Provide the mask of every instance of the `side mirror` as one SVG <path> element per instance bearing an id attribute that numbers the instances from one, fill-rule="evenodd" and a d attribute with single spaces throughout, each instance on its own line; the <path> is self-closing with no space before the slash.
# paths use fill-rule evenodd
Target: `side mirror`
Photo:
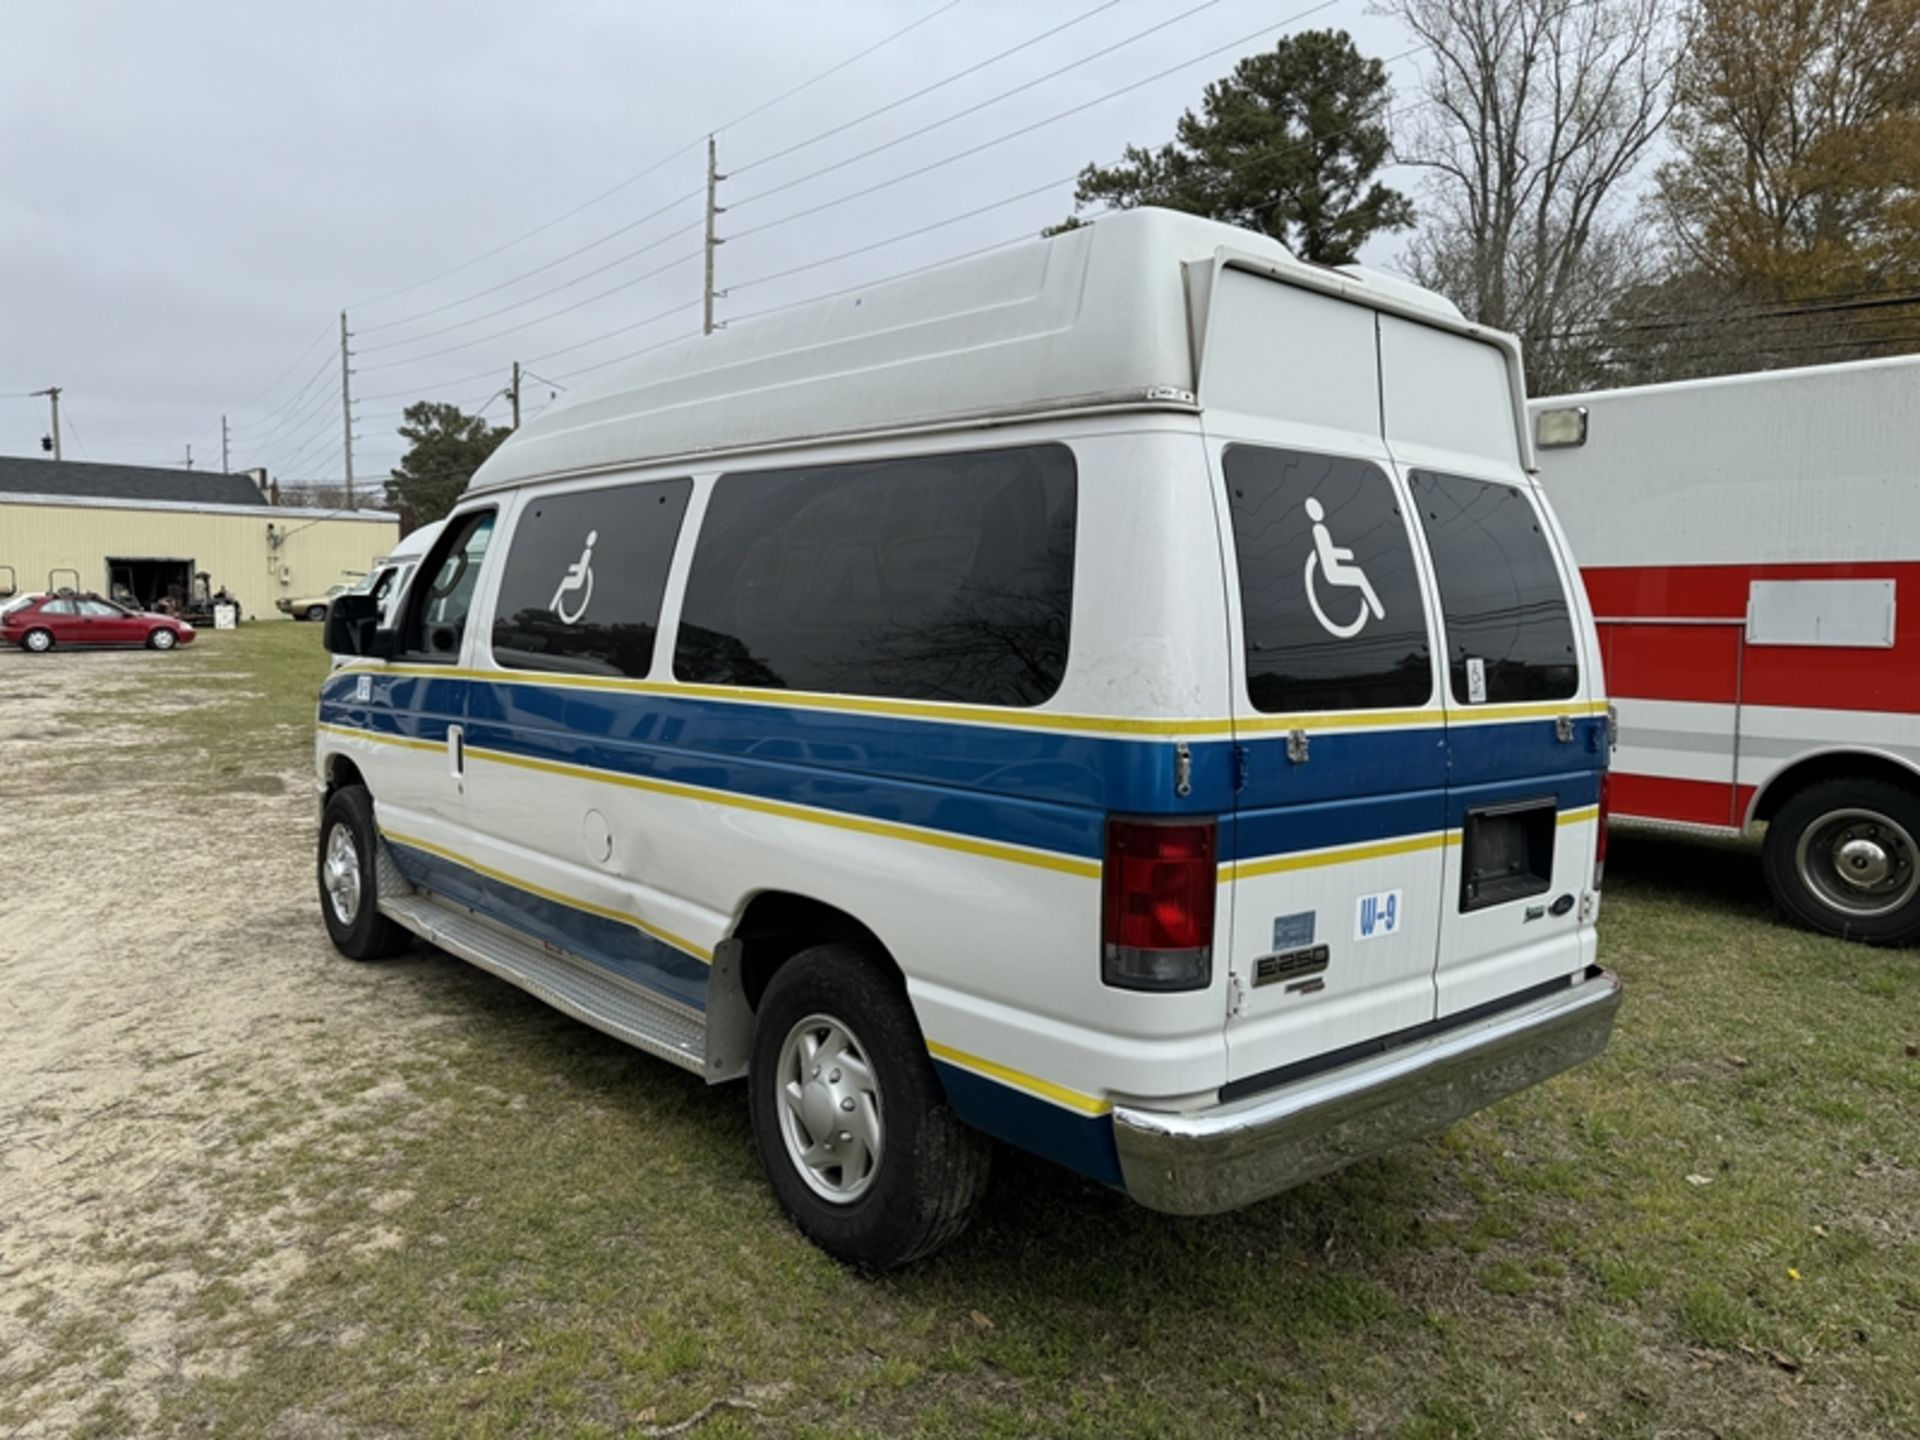
<path id="1" fill-rule="evenodd" d="M 394 631 L 380 629 L 381 603 L 369 594 L 343 594 L 334 598 L 329 607 L 324 629 L 323 646 L 331 654 L 362 658 L 390 658 L 395 648 Z"/>

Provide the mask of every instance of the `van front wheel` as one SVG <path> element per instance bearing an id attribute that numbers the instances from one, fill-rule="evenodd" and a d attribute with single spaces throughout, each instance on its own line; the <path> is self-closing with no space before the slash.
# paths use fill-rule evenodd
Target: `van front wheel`
<path id="1" fill-rule="evenodd" d="M 387 959 L 409 948 L 412 934 L 380 912 L 376 860 L 378 840 L 370 794 L 363 785 L 349 785 L 336 790 L 325 803 L 320 826 L 317 871 L 320 904 L 329 936 L 336 949 L 351 960 Z"/>
<path id="2" fill-rule="evenodd" d="M 1763 858 L 1769 885 L 1781 906 L 1802 923 L 1833 936 L 1879 944 L 1894 944 L 1920 937 L 1920 797 L 1905 787 L 1883 781 L 1859 778 L 1833 780 L 1813 785 L 1788 799 L 1770 821 Z"/>
<path id="3" fill-rule="evenodd" d="M 893 1268 L 934 1252 L 961 1234 L 984 1195 L 991 1151 L 985 1137 L 961 1124 L 947 1105 L 911 1008 L 899 984 L 852 946 L 829 944 L 803 951 L 777 971 L 757 1010 L 750 1074 L 750 1111 L 757 1147 L 777 1197 L 794 1223 L 814 1242 L 843 1262 L 873 1269 Z"/>

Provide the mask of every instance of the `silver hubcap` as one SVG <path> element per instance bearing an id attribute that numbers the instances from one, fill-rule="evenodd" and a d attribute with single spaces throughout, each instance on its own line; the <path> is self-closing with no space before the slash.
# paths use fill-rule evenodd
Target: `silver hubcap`
<path id="1" fill-rule="evenodd" d="M 851 1203 L 867 1191 L 883 1158 L 882 1102 L 879 1088 L 859 1041 L 841 1021 L 818 1013 L 802 1020 L 792 1028 L 781 1048 L 777 1079 L 781 1131 L 790 1160 L 812 1191 L 837 1205 Z"/>
<path id="2" fill-rule="evenodd" d="M 1896 911 L 1920 891 L 1920 856 L 1913 838 L 1903 826 L 1886 815 L 1867 809 L 1849 809 L 1829 813 L 1807 828 L 1796 847 L 1796 864 L 1800 878 L 1817 897 L 1834 909 L 1857 918 L 1870 918 Z"/>
<path id="3" fill-rule="evenodd" d="M 337 920 L 343 925 L 353 925 L 360 907 L 362 886 L 360 861 L 353 835 L 345 824 L 336 824 L 328 835 L 323 866 L 323 883 L 329 903 Z"/>
<path id="4" fill-rule="evenodd" d="M 52 638 L 44 632 L 37 631 L 28 635 L 26 643 L 29 649 L 34 651 L 43 652 L 50 648 Z"/>
<path id="5" fill-rule="evenodd" d="M 154 638 L 155 647 L 163 650 L 171 648 L 174 643 L 174 637 L 172 633 L 167 631 L 158 631 Z"/>

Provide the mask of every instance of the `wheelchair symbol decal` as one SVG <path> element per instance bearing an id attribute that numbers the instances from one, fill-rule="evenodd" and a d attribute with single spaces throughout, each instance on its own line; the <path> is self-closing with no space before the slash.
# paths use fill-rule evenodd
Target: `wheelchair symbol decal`
<path id="1" fill-rule="evenodd" d="M 1320 625 L 1335 638 L 1348 639 L 1358 635 L 1370 620 L 1385 619 L 1385 610 L 1363 568 L 1352 564 L 1353 549 L 1335 545 L 1325 521 L 1325 509 L 1315 496 L 1305 501 L 1306 514 L 1313 521 L 1314 549 L 1307 558 L 1303 578 L 1308 603 Z M 1358 604 L 1351 621 L 1339 625 L 1330 619 L 1322 605 L 1318 590 L 1320 580 L 1333 588 L 1359 591 Z"/>
<path id="2" fill-rule="evenodd" d="M 597 540 L 597 530 L 588 535 L 579 561 L 568 568 L 548 607 L 562 623 L 571 626 L 580 620 L 590 605 L 593 591 L 592 553 Z M 580 595 L 578 602 L 569 609 L 563 603 L 566 597 L 576 592 Z"/>

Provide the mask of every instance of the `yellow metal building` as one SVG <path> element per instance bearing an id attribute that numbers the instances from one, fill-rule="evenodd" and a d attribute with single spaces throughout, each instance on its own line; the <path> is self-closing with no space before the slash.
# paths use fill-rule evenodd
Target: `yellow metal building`
<path id="1" fill-rule="evenodd" d="M 273 505 L 252 476 L 0 456 L 0 593 L 61 588 L 127 596 L 148 607 L 202 573 L 211 589 L 224 588 L 239 600 L 244 618 L 283 619 L 275 602 L 318 594 L 358 578 L 399 539 L 398 516 L 374 510 L 326 511 Z"/>

